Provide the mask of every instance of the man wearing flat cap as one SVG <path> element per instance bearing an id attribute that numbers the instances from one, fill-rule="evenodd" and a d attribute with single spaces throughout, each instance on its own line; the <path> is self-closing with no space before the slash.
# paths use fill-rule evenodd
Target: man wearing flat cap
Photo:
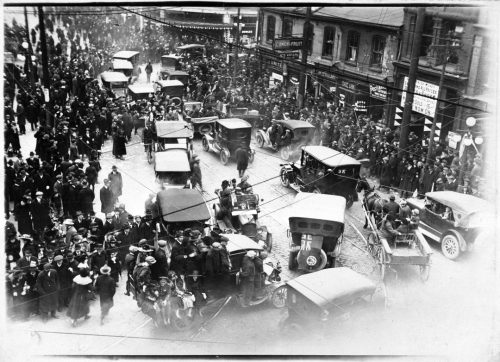
<path id="1" fill-rule="evenodd" d="M 48 319 L 49 315 L 53 318 L 57 318 L 56 313 L 58 306 L 58 278 L 56 270 L 53 269 L 51 263 L 48 262 L 43 265 L 43 270 L 39 274 L 37 278 L 36 287 L 40 296 L 39 301 L 39 311 L 42 317 L 42 320 L 46 321 Z"/>

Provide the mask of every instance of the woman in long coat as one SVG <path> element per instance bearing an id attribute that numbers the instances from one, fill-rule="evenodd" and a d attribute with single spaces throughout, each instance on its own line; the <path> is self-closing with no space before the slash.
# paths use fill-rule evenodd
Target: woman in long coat
<path id="1" fill-rule="evenodd" d="M 23 197 L 20 203 L 16 205 L 14 212 L 18 223 L 18 230 L 20 234 L 31 234 L 33 231 L 32 225 L 31 208 L 31 197 Z"/>
<path id="2" fill-rule="evenodd" d="M 68 309 L 67 314 L 72 320 L 72 326 L 75 327 L 78 319 L 84 317 L 86 319 L 90 318 L 89 313 L 89 303 L 91 295 L 92 287 L 92 280 L 89 276 L 89 273 L 87 269 L 82 269 L 79 274 L 73 278 L 73 294 Z"/>
<path id="3" fill-rule="evenodd" d="M 113 149 L 113 153 L 115 157 L 119 158 L 123 158 L 123 155 L 126 155 L 126 138 L 123 132 L 124 131 L 120 129 L 114 137 Z"/>

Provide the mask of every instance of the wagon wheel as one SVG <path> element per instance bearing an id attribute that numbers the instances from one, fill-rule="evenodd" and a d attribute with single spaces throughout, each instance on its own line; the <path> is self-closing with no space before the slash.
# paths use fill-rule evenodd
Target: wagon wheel
<path id="1" fill-rule="evenodd" d="M 283 160 L 288 161 L 290 158 L 291 154 L 291 150 L 289 146 L 284 146 L 286 147 L 282 147 L 280 151 L 281 157 Z"/>
<path id="2" fill-rule="evenodd" d="M 284 168 L 282 168 L 280 172 L 280 176 L 281 184 L 285 187 L 289 187 L 290 185 L 290 181 L 288 177 L 288 173 L 286 169 Z"/>
<path id="3" fill-rule="evenodd" d="M 264 141 L 263 137 L 259 132 L 256 137 L 256 142 L 259 148 L 263 148 L 264 146 Z"/>
<path id="4" fill-rule="evenodd" d="M 282 285 L 274 290 L 272 293 L 271 297 L 271 301 L 274 307 L 277 308 L 282 308 L 286 305 L 287 295 L 287 289 L 285 285 Z"/>
<path id="5" fill-rule="evenodd" d="M 202 146 L 204 151 L 208 152 L 209 150 L 209 145 L 208 140 L 204 137 L 202 140 Z"/>
<path id="6" fill-rule="evenodd" d="M 384 280 L 386 273 L 387 266 L 386 263 L 386 258 L 385 251 L 382 246 L 378 248 L 377 256 L 378 262 L 380 266 L 380 280 Z"/>
<path id="7" fill-rule="evenodd" d="M 430 264 L 425 264 L 427 265 L 421 265 L 419 266 L 420 272 L 420 278 L 422 282 L 426 282 L 429 278 L 430 274 Z"/>
<path id="8" fill-rule="evenodd" d="M 183 309 L 179 308 L 176 312 L 172 313 L 172 324 L 175 329 L 179 331 L 184 331 L 190 329 L 193 325 L 195 321 L 196 315 L 196 313 L 193 308 Z M 187 315 L 189 310 L 191 310 L 191 316 Z"/>
<path id="9" fill-rule="evenodd" d="M 227 149 L 222 149 L 220 152 L 220 160 L 223 165 L 226 165 L 228 163 L 230 155 L 229 156 L 229 151 L 225 150 Z"/>

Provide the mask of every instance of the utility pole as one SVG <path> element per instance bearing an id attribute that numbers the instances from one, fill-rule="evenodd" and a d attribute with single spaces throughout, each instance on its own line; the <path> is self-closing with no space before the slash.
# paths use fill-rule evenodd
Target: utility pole
<path id="1" fill-rule="evenodd" d="M 302 69 L 300 76 L 298 93 L 297 102 L 297 106 L 302 109 L 304 102 L 305 90 L 306 76 L 307 66 L 307 62 L 309 47 L 308 41 L 310 37 L 310 28 L 311 8 L 312 7 L 308 6 L 306 12 L 306 16 L 305 20 L 304 29 L 302 49 L 302 57 L 301 61 Z"/>
<path id="2" fill-rule="evenodd" d="M 49 80 L 48 57 L 46 37 L 44 19 L 44 14 L 42 6 L 38 6 L 38 12 L 40 32 L 40 36 L 42 55 L 42 63 L 43 75 L 42 84 L 48 91 L 50 82 Z"/>
<path id="3" fill-rule="evenodd" d="M 438 88 L 438 93 L 433 120 L 431 129 L 427 155 L 426 160 L 427 165 L 431 159 L 432 154 L 434 146 L 434 138 L 436 127 L 438 113 L 439 107 L 439 98 L 444 97 L 443 93 L 443 89 L 444 77 L 448 60 L 448 54 L 449 50 L 450 40 L 449 35 L 446 39 L 445 48 L 445 57 L 444 61 L 440 75 L 439 87 Z"/>
<path id="4" fill-rule="evenodd" d="M 421 6 L 417 10 L 417 14 L 415 30 L 413 37 L 413 43 L 412 47 L 407 89 L 404 107 L 403 118 L 401 124 L 401 131 L 400 135 L 398 156 L 401 158 L 408 147 L 409 125 L 410 124 L 414 94 L 419 58 L 422 36 L 425 14 L 425 8 Z"/>
<path id="5" fill-rule="evenodd" d="M 34 89 L 34 71 L 33 69 L 31 56 L 34 54 L 33 51 L 31 42 L 30 37 L 29 26 L 27 12 L 27 8 L 28 7 L 24 6 L 25 28 L 26 26 L 26 35 L 28 46 L 27 52 L 28 52 L 27 56 L 28 60 L 27 65 L 28 63 L 28 75 L 30 83 L 30 84 Z"/>
<path id="6" fill-rule="evenodd" d="M 236 86 L 237 68 L 239 59 L 238 58 L 239 52 L 240 32 L 240 7 L 238 7 L 237 18 L 236 34 L 235 39 L 235 43 L 233 47 L 234 49 L 233 71 L 233 84 L 235 88 Z"/>

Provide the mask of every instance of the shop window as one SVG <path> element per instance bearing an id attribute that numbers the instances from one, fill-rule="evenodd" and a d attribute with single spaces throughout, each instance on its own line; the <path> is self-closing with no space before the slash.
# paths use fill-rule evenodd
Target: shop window
<path id="1" fill-rule="evenodd" d="M 374 36 L 372 42 L 372 52 L 371 56 L 370 65 L 373 67 L 377 67 L 381 68 L 382 64 L 385 46 L 385 38 L 381 36 Z"/>
<path id="2" fill-rule="evenodd" d="M 283 19 L 282 28 L 282 37 L 291 37 L 293 34 L 293 21 L 294 20 L 285 18 Z"/>
<path id="3" fill-rule="evenodd" d="M 276 20 L 274 16 L 268 16 L 267 21 L 267 28 L 266 39 L 267 41 L 271 41 L 274 40 L 275 36 L 275 26 Z"/>
<path id="4" fill-rule="evenodd" d="M 443 19 L 442 25 L 442 29 L 440 37 L 439 42 L 442 46 L 438 47 L 438 64 L 442 64 L 446 61 L 450 64 L 458 64 L 459 57 L 457 52 L 460 50 L 462 39 L 463 26 L 462 22 L 454 20 L 448 19 Z M 445 55 L 445 45 L 448 37 L 449 41 L 448 53 Z"/>
<path id="5" fill-rule="evenodd" d="M 357 62 L 358 52 L 359 47 L 360 35 L 358 32 L 354 31 L 349 31 L 347 39 L 347 47 L 346 60 L 352 62 Z"/>
<path id="6" fill-rule="evenodd" d="M 332 27 L 325 27 L 324 30 L 323 45 L 322 56 L 332 58 L 333 56 L 333 50 L 335 34 L 335 29 Z"/>
<path id="7" fill-rule="evenodd" d="M 433 38 L 433 32 L 434 22 L 433 18 L 429 16 L 425 16 L 424 21 L 421 44 L 419 55 L 421 57 L 425 57 L 429 55 L 431 50 L 431 46 Z M 409 35 L 413 38 L 414 34 L 414 32 Z"/>

